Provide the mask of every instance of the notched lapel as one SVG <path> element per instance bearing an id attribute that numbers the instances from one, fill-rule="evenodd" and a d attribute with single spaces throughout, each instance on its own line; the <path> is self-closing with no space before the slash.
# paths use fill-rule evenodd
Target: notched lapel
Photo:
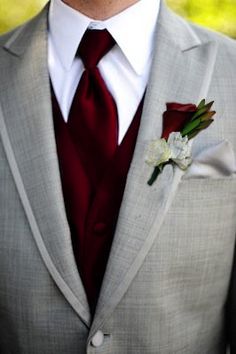
<path id="1" fill-rule="evenodd" d="M 167 10 L 162 3 L 157 25 L 156 38 L 156 45 L 149 85 L 148 85 L 137 143 L 128 177 L 116 231 L 102 287 L 94 320 L 91 331 L 91 335 L 100 328 L 105 320 L 112 312 L 121 300 L 142 264 L 154 241 L 161 242 L 158 238 L 158 234 L 166 214 L 173 200 L 183 173 L 179 168 L 168 165 L 153 186 L 148 186 L 147 181 L 153 170 L 145 164 L 145 153 L 150 140 L 160 137 L 162 130 L 162 116 L 167 102 L 197 103 L 202 97 L 206 99 L 215 62 L 217 49 L 215 43 L 202 43 L 189 26 L 178 17 Z"/>
<path id="2" fill-rule="evenodd" d="M 89 325 L 90 319 L 89 309 L 85 293 L 75 264 L 71 242 L 70 232 L 65 213 L 56 148 L 52 115 L 50 89 L 47 62 L 47 7 L 39 16 L 20 30 L 14 33 L 5 46 L 7 58 L 6 65 L 10 66 L 6 68 L 7 76 L 1 79 L 1 93 L 2 113 L 0 117 L 2 138 L 15 181 L 37 245 L 41 255 L 51 275 L 64 295 L 86 325 Z"/>

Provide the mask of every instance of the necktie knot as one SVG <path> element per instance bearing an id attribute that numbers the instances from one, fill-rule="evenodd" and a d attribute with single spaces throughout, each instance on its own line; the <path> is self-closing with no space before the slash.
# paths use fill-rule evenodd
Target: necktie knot
<path id="1" fill-rule="evenodd" d="M 113 38 L 107 30 L 92 30 L 88 29 L 83 36 L 77 51 L 77 55 L 81 58 L 86 69 L 90 69 L 96 67 L 99 62 L 106 53 L 114 46 L 115 42 Z"/>

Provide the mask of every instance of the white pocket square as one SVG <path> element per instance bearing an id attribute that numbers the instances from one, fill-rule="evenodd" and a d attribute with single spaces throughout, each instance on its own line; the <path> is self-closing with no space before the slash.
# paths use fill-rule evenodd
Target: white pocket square
<path id="1" fill-rule="evenodd" d="M 225 176 L 230 176 L 236 173 L 236 161 L 234 152 L 231 143 L 226 140 L 223 140 L 215 145 L 208 147 L 197 154 L 193 157 L 193 161 L 186 172 L 183 178 L 219 178 Z"/>

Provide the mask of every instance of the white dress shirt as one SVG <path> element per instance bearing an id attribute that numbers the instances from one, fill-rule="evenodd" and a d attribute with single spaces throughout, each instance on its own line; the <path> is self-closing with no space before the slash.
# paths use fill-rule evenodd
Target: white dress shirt
<path id="1" fill-rule="evenodd" d="M 140 0 L 136 3 L 122 12 L 104 21 L 96 21 L 71 8 L 61 0 L 52 0 L 50 5 L 49 16 L 49 45 L 48 49 L 49 53 L 48 60 L 49 71 L 52 83 L 64 120 L 67 122 L 72 101 L 79 81 L 84 69 L 82 61 L 75 56 L 79 44 L 87 28 L 98 29 L 107 29 L 116 41 L 116 45 L 102 58 L 98 65 L 99 69 L 104 80 L 116 103 L 118 112 L 119 134 L 119 143 L 121 142 L 128 129 L 146 89 L 152 61 L 154 32 L 159 11 L 160 0 Z"/>

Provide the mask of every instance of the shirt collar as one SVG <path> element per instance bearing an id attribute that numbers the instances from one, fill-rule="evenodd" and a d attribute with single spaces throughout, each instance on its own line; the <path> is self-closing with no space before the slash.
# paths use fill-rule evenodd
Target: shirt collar
<path id="1" fill-rule="evenodd" d="M 111 34 L 127 59 L 137 74 L 141 75 L 152 53 L 153 45 L 153 38 L 160 5 L 160 0 L 140 0 L 136 3 L 120 13 L 104 21 L 97 21 L 90 18 L 75 10 L 67 5 L 61 0 L 52 0 L 49 13 L 49 30 L 51 39 L 54 47 L 65 69 L 70 69 L 78 47 L 84 33 L 88 27 L 101 29 L 106 28 Z"/>

